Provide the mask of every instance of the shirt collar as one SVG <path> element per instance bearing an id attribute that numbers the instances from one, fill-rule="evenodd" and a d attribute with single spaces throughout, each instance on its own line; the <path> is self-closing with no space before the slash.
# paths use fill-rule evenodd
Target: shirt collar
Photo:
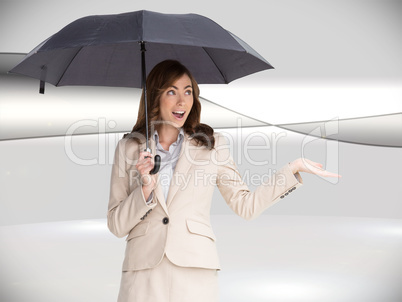
<path id="1" fill-rule="evenodd" d="M 177 140 L 176 139 L 176 144 L 180 143 L 183 140 L 184 136 L 184 132 L 183 128 L 180 128 L 180 130 Z M 157 130 L 155 130 L 153 136 L 154 140 L 157 146 L 159 143 L 159 136 Z"/>

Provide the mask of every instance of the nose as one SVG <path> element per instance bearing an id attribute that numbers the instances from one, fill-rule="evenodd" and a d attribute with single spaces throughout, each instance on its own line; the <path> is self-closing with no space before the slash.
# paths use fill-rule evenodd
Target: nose
<path id="1" fill-rule="evenodd" d="M 178 95 L 177 93 L 177 104 L 180 105 L 184 105 L 185 102 L 185 98 L 183 94 L 179 93 Z"/>

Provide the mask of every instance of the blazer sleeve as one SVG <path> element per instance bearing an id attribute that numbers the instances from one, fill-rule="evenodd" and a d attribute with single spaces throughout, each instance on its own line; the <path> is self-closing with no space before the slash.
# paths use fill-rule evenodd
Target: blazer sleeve
<path id="1" fill-rule="evenodd" d="M 132 166 L 136 164 L 131 160 L 132 156 L 128 156 L 128 153 L 133 153 L 138 150 L 138 146 L 135 151 L 129 145 L 127 139 L 121 139 L 118 144 L 115 151 L 114 160 L 111 173 L 110 188 L 110 195 L 108 208 L 107 221 L 108 227 L 111 232 L 118 237 L 124 237 L 141 221 L 145 218 L 148 213 L 157 205 L 153 199 L 148 205 L 143 194 L 142 187 L 139 182 L 138 173 L 133 173 Z M 130 181 L 135 183 L 130 185 Z"/>
<path id="2" fill-rule="evenodd" d="M 216 145 L 215 145 L 218 168 L 217 179 L 217 185 L 226 202 L 234 212 L 245 219 L 250 220 L 259 216 L 263 211 L 301 186 L 303 182 L 299 173 L 293 174 L 288 163 L 273 174 L 267 181 L 263 183 L 253 192 L 250 191 L 247 185 L 243 182 L 242 178 L 230 153 L 229 147 L 224 136 L 219 133 L 216 137 Z"/>

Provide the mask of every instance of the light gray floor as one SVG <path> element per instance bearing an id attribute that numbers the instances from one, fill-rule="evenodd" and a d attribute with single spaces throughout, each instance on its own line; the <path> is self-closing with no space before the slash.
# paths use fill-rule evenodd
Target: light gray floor
<path id="1" fill-rule="evenodd" d="M 235 215 L 212 215 L 212 222 L 217 238 L 217 243 L 222 265 L 220 274 L 221 302 L 249 301 L 298 302 L 302 301 L 339 302 L 402 302 L 402 221 L 398 219 L 389 219 L 304 216 L 264 215 L 253 221 L 245 221 Z M 1 302 L 64 302 L 116 301 L 118 290 L 125 243 L 124 239 L 115 238 L 108 230 L 104 219 L 93 220 L 71 221 L 6 226 L 0 227 L 0 290 Z"/>

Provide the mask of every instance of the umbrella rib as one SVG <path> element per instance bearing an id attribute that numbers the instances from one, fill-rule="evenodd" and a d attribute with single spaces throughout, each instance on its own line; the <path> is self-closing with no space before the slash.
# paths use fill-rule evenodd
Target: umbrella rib
<path id="1" fill-rule="evenodd" d="M 229 83 L 224 75 L 221 71 L 219 67 L 217 65 L 214 60 L 209 53 L 206 48 L 202 47 L 202 48 L 211 60 L 216 68 L 219 72 L 224 80 L 225 84 L 228 84 Z"/>
<path id="2" fill-rule="evenodd" d="M 60 82 L 64 76 L 68 69 L 68 68 L 74 60 L 75 58 L 80 52 L 83 48 L 83 46 L 81 46 L 77 52 L 75 54 L 67 65 L 55 86 L 58 86 Z"/>

